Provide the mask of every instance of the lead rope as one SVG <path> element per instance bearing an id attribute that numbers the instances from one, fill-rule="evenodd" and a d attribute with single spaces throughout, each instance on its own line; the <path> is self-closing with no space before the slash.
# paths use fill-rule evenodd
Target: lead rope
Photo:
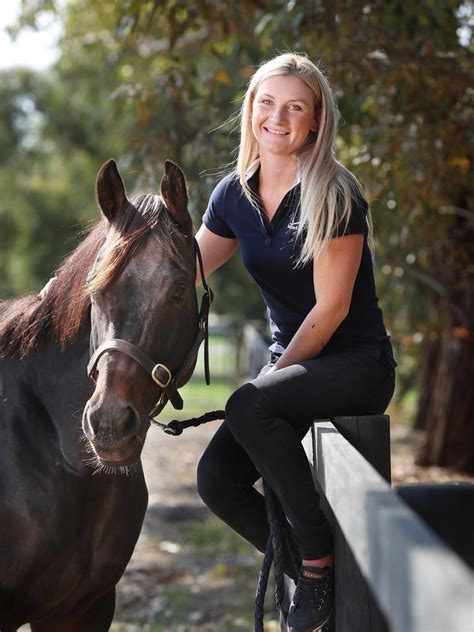
<path id="1" fill-rule="evenodd" d="M 284 595 L 283 566 L 283 546 L 290 553 L 290 562 L 293 567 L 293 577 L 297 575 L 301 560 L 297 547 L 280 503 L 270 486 L 263 480 L 266 509 L 270 532 L 258 581 L 255 600 L 255 607 L 254 628 L 255 632 L 263 632 L 264 628 L 263 622 L 265 597 L 272 564 L 274 565 L 275 579 L 275 594 L 276 606 L 279 611 L 283 612 L 282 607 Z M 225 410 L 217 410 L 206 413 L 202 416 L 185 420 L 172 420 L 167 425 L 159 424 L 165 433 L 178 437 L 187 427 L 196 427 L 214 420 L 225 419 Z"/>
<path id="2" fill-rule="evenodd" d="M 205 381 L 208 386 L 210 383 L 209 354 L 209 324 L 208 326 L 210 306 L 211 306 L 213 299 L 213 295 L 212 291 L 208 285 L 205 278 L 203 262 L 201 252 L 196 238 L 194 237 L 194 243 L 197 256 L 201 280 L 204 290 L 199 317 L 200 325 L 204 334 L 204 361 Z M 205 423 L 204 421 L 200 423 Z"/>

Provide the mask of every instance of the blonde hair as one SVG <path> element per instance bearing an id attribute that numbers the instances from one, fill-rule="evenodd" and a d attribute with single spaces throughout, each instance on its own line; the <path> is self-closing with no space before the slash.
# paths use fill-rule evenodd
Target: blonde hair
<path id="1" fill-rule="evenodd" d="M 297 158 L 298 168 L 301 184 L 300 216 L 296 226 L 295 239 L 301 239 L 302 247 L 297 264 L 302 265 L 320 256 L 326 250 L 328 239 L 333 237 L 338 226 L 346 228 L 349 220 L 353 197 L 365 197 L 361 186 L 353 174 L 344 167 L 335 157 L 334 148 L 339 114 L 334 95 L 324 74 L 313 62 L 303 55 L 292 53 L 285 53 L 261 65 L 251 78 L 245 95 L 240 114 L 241 137 L 237 164 L 235 169 L 246 196 L 253 205 L 257 207 L 257 201 L 247 181 L 249 171 L 258 159 L 258 144 L 252 131 L 251 121 L 252 103 L 259 85 L 267 78 L 279 75 L 291 75 L 299 77 L 314 93 L 315 111 L 319 113 L 319 130 L 310 134 L 308 141 L 300 150 Z M 370 212 L 368 211 L 368 227 L 370 244 L 372 234 Z"/>

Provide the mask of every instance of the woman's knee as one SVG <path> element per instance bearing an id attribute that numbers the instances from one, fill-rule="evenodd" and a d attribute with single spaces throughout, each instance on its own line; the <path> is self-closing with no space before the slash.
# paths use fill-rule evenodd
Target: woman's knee
<path id="1" fill-rule="evenodd" d="M 197 468 L 197 489 L 200 496 L 204 503 L 211 509 L 216 506 L 223 493 L 223 479 L 212 465 L 211 466 L 203 456 L 200 461 Z"/>
<path id="2" fill-rule="evenodd" d="M 258 390 L 254 384 L 250 382 L 238 388 L 230 397 L 227 402 L 225 410 L 226 421 L 235 438 L 240 442 L 255 430 L 258 423 L 258 419 L 264 415 L 261 398 Z"/>

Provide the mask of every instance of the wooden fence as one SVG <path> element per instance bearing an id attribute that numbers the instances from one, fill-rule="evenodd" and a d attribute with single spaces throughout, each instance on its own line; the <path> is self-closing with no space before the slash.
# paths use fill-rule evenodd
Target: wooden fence
<path id="1" fill-rule="evenodd" d="M 268 362 L 270 355 L 268 348 L 270 343 L 264 336 L 265 323 L 258 321 L 244 321 L 238 324 L 229 323 L 222 319 L 216 320 L 215 317 L 209 326 L 211 369 L 211 376 L 213 380 L 226 381 L 235 387 L 256 377 L 263 366 Z M 203 347 L 201 347 L 196 367 L 192 378 L 201 380 L 204 374 L 202 354 L 203 354 Z"/>
<path id="2" fill-rule="evenodd" d="M 303 443 L 312 467 L 316 487 L 320 492 L 335 532 L 336 588 L 335 632 L 474 632 L 474 576 L 467 564 L 444 543 L 428 525 L 390 486 L 390 461 L 389 418 L 382 416 L 336 418 L 316 421 Z M 470 543 L 460 543 L 458 551 L 473 549 L 473 526 L 466 528 L 464 522 L 472 518 L 473 485 L 468 487 L 464 498 L 470 498 L 470 505 L 464 506 L 463 525 L 459 537 L 470 538 Z M 446 523 L 457 519 L 455 515 L 444 516 L 440 507 L 442 522 Z M 416 505 L 412 494 L 408 494 L 412 506 Z"/>
<path id="3" fill-rule="evenodd" d="M 270 341 L 264 337 L 264 324 L 259 321 L 246 321 L 240 324 L 237 334 L 237 359 L 236 372 L 238 384 L 254 379 L 258 374 L 261 369 L 269 360 L 270 354 L 268 348 Z"/>

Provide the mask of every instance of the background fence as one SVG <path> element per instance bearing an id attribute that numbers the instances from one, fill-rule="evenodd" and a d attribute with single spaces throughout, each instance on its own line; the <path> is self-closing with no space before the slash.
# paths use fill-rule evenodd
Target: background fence
<path id="1" fill-rule="evenodd" d="M 180 419 L 198 416 L 211 410 L 223 409 L 228 398 L 232 392 L 239 384 L 256 376 L 269 357 L 268 344 L 264 337 L 265 323 L 245 321 L 239 324 L 229 323 L 222 319 L 213 318 L 209 328 L 210 338 L 210 361 L 211 383 L 208 387 L 204 379 L 203 345 L 200 350 L 194 374 L 186 385 L 180 390 L 185 404 L 183 411 L 177 411 L 168 405 L 165 409 L 159 419 L 166 421 L 173 419 Z"/>

